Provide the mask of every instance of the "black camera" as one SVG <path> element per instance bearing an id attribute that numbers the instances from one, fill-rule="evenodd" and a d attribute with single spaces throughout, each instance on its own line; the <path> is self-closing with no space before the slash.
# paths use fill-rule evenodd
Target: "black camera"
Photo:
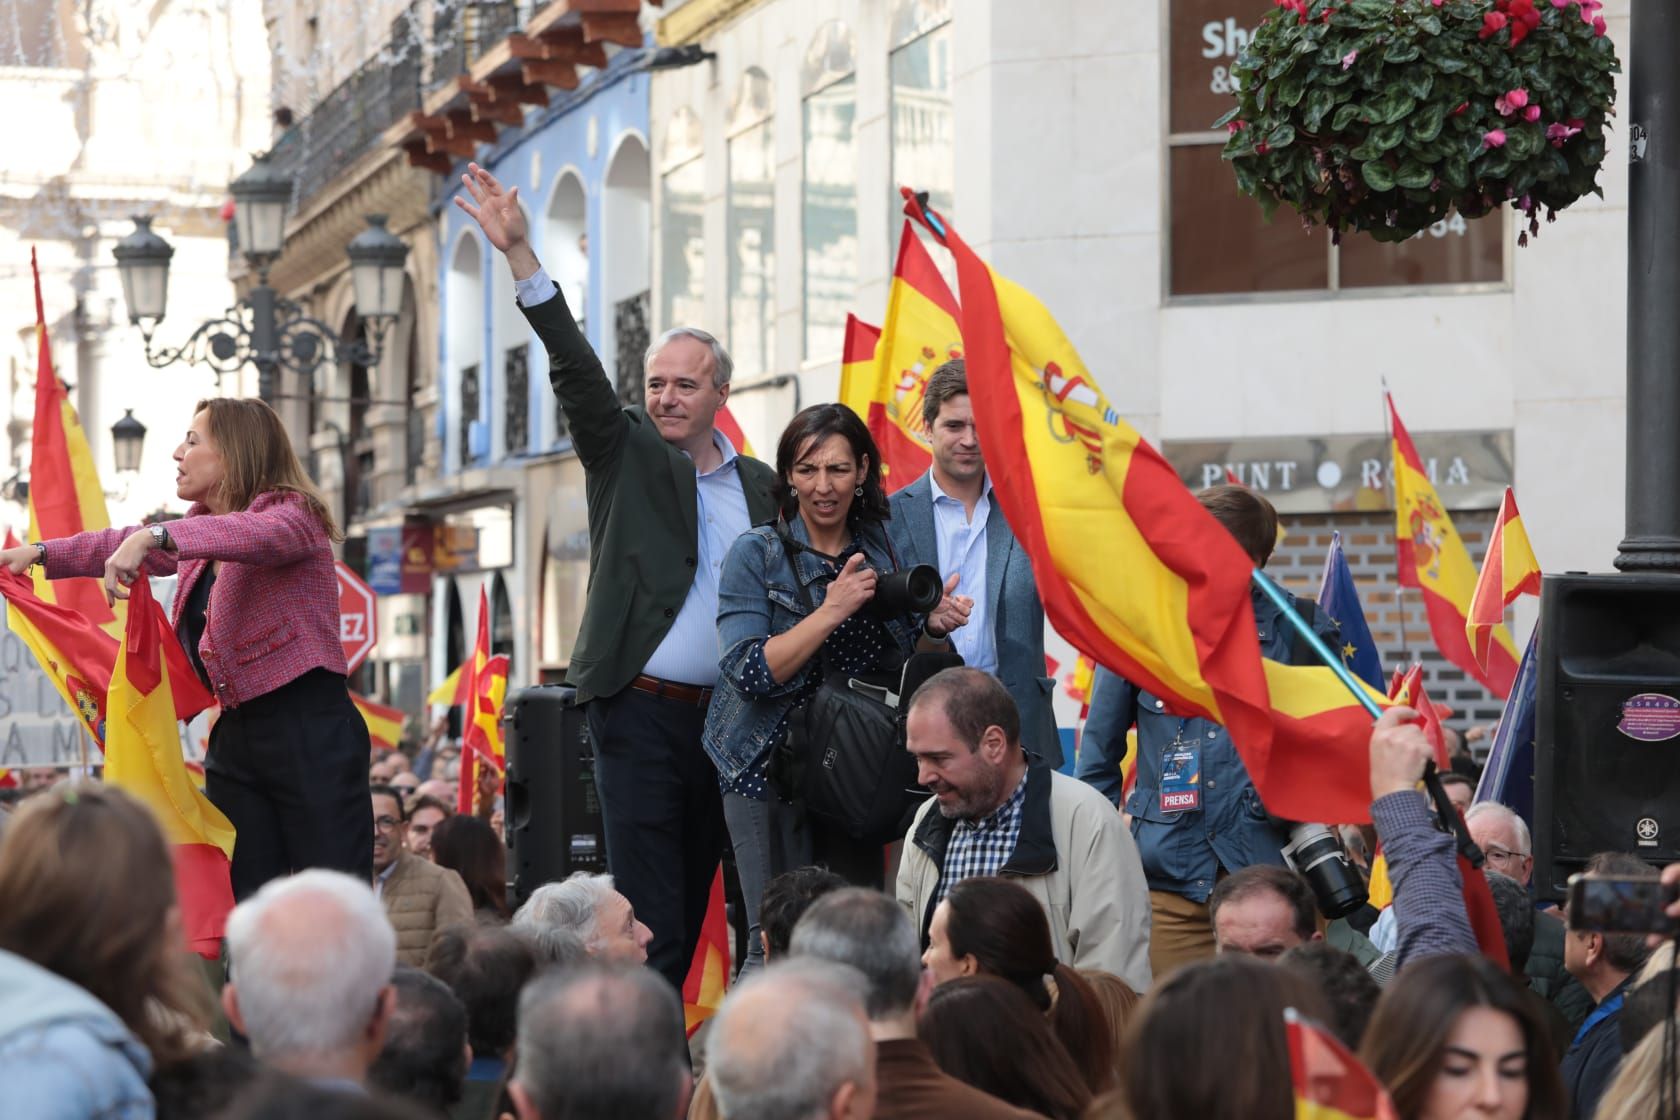
<path id="1" fill-rule="evenodd" d="M 879 573 L 874 594 L 869 606 L 871 613 L 876 617 L 885 619 L 907 614 L 927 614 L 937 607 L 943 596 L 943 583 L 936 568 L 930 565 L 920 564 L 909 568 Z"/>
<path id="2" fill-rule="evenodd" d="M 1318 823 L 1293 824 L 1289 830 L 1289 842 L 1281 851 L 1288 862 L 1307 880 L 1313 891 L 1319 909 L 1329 921 L 1344 917 L 1358 910 L 1368 900 L 1368 891 L 1363 878 L 1352 863 L 1337 837 L 1326 825 Z"/>

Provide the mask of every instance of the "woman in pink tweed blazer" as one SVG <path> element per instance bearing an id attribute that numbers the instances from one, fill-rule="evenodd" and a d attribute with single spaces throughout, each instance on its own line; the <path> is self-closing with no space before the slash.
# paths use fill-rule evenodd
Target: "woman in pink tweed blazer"
<path id="1" fill-rule="evenodd" d="M 0 561 L 18 573 L 40 562 L 49 578 L 103 575 L 108 597 L 127 598 L 126 587 L 142 574 L 178 575 L 171 620 L 197 672 L 221 703 L 206 762 L 206 792 L 238 830 L 231 871 L 236 898 L 245 898 L 269 879 L 309 867 L 327 867 L 370 880 L 372 840 L 368 788 L 368 729 L 347 694 L 332 541 L 342 538 L 317 489 L 304 472 L 276 413 L 261 400 L 218 398 L 199 402 L 186 438 L 176 451 L 178 497 L 193 504 L 184 518 L 164 524 L 89 532 L 0 552 Z"/>

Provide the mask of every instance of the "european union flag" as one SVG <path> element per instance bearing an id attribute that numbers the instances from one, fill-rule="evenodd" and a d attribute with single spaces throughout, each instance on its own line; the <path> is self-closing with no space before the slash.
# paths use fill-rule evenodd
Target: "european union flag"
<path id="1" fill-rule="evenodd" d="M 1534 777 L 1538 664 L 1537 655 L 1539 626 L 1536 626 L 1518 669 L 1514 684 L 1494 733 L 1492 745 L 1474 798 L 1475 802 L 1496 801 L 1513 810 L 1533 829 L 1534 825 Z"/>
<path id="2" fill-rule="evenodd" d="M 1341 654 L 1344 662 L 1351 671 L 1379 693 L 1385 693 L 1387 683 L 1383 678 L 1380 659 L 1347 564 L 1339 533 L 1333 534 L 1333 540 L 1326 558 L 1318 601 L 1319 608 L 1338 624 L 1342 643 Z"/>

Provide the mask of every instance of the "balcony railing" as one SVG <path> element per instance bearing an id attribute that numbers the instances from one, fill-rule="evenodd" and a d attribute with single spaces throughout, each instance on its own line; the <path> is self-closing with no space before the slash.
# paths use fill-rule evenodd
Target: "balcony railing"
<path id="1" fill-rule="evenodd" d="M 645 388 L 643 361 L 650 342 L 651 291 L 644 291 L 614 304 L 614 341 L 618 395 L 626 405 L 645 405 Z"/>
<path id="2" fill-rule="evenodd" d="M 434 11 L 432 66 L 428 89 L 434 89 L 467 71 L 478 58 L 517 29 L 527 10 L 513 0 L 443 0 Z"/>

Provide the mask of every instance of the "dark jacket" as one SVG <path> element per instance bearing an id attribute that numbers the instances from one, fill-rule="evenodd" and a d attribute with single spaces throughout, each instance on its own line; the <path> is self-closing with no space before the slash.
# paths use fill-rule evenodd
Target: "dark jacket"
<path id="1" fill-rule="evenodd" d="M 1287 839 L 1267 814 L 1229 734 L 1221 725 L 1201 718 L 1182 719 L 1166 711 L 1162 700 L 1100 666 L 1093 681 L 1091 706 L 1081 741 L 1076 774 L 1118 804 L 1122 781 L 1119 768 L 1127 750 L 1127 730 L 1136 722 L 1139 736 L 1135 787 L 1126 804 L 1150 889 L 1178 894 L 1199 903 L 1207 902 L 1220 868 L 1230 873 L 1255 864 L 1282 865 L 1281 847 Z M 1182 732 L 1184 738 L 1201 744 L 1201 809 L 1170 812 L 1161 809 L 1159 791 L 1163 752 Z M 1296 661 L 1294 631 L 1277 606 L 1256 587 L 1251 594 L 1262 656 L 1287 664 Z M 1333 620 L 1316 610 L 1311 621 L 1315 629 L 1334 649 L 1339 641 Z"/>
<path id="2" fill-rule="evenodd" d="M 661 436 L 642 406 L 623 407 L 596 354 L 581 334 L 561 293 L 523 311 L 549 355 L 551 382 L 585 472 L 590 548 L 590 566 L 586 606 L 566 675 L 581 701 L 618 693 L 635 678 L 662 641 L 692 585 L 698 561 L 697 473 L 691 459 Z M 776 514 L 770 491 L 775 472 L 760 461 L 740 455 L 737 467 L 752 524 L 770 520 Z"/>
<path id="3" fill-rule="evenodd" d="M 1632 981 L 1630 976 L 1602 1001 L 1590 1015 L 1562 1060 L 1561 1073 L 1573 1116 L 1577 1120 L 1591 1120 L 1623 1057 L 1620 1030 L 1621 1003 Z"/>
<path id="4" fill-rule="evenodd" d="M 1534 918 L 1534 941 L 1524 972 L 1531 990 L 1550 1002 L 1567 1020 L 1571 1035 L 1580 1027 L 1594 1006 L 1590 995 L 1566 970 L 1564 964 L 1564 941 L 1566 934 L 1564 923 L 1551 913 L 1536 911 Z"/>

